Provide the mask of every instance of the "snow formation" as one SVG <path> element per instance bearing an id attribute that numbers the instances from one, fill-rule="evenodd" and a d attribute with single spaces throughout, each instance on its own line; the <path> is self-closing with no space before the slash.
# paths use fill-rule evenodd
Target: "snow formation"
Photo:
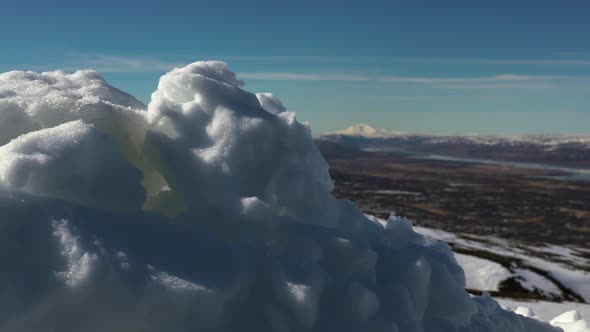
<path id="1" fill-rule="evenodd" d="M 489 295 L 472 298 L 465 292 L 465 276 L 446 244 L 429 240 L 413 231 L 409 221 L 392 216 L 385 224 L 365 215 L 349 201 L 334 199 L 327 165 L 314 144 L 308 126 L 300 124 L 272 94 L 252 94 L 241 89 L 243 83 L 221 62 L 197 62 L 164 75 L 148 106 L 109 85 L 94 71 L 36 73 L 14 72 L 0 74 L 0 331 L 435 331 L 559 331 L 548 324 L 503 310 Z"/>

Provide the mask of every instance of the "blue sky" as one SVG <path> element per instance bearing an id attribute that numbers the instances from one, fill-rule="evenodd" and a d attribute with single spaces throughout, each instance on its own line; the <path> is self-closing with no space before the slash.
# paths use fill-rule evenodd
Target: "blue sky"
<path id="1" fill-rule="evenodd" d="M 309 121 L 315 133 L 334 130 L 360 122 L 402 131 L 444 134 L 461 133 L 590 133 L 590 3 L 586 1 L 483 1 L 327 1 L 215 1 L 102 1 L 85 4 L 81 1 L 62 1 L 44 2 L 0 0 L 0 27 L 2 34 L 0 52 L 0 71 L 19 69 L 37 70 L 95 68 L 113 85 L 132 94 L 147 103 L 159 77 L 170 68 L 203 59 L 223 59 L 246 83 L 247 91 L 274 92 L 301 121 Z"/>

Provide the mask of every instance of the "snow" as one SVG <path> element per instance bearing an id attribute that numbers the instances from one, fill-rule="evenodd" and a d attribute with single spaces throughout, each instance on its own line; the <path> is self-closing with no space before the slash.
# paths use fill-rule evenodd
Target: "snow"
<path id="1" fill-rule="evenodd" d="M 550 275 L 557 279 L 567 287 L 581 296 L 586 302 L 590 302 L 590 287 L 588 287 L 590 280 L 590 272 L 572 268 L 568 268 L 545 260 L 537 257 L 529 257 L 528 262 L 533 266 L 545 271 L 548 271 Z"/>
<path id="2" fill-rule="evenodd" d="M 140 209 L 145 199 L 145 192 L 140 183 L 142 174 L 126 161 L 118 146 L 111 140 L 93 126 L 80 120 L 76 120 L 52 127 L 24 134 L 0 147 L 0 187 L 46 197 L 73 201 L 83 204 L 111 209 Z"/>
<path id="3" fill-rule="evenodd" d="M 547 321 L 549 321 L 563 313 L 569 311 L 574 310 L 578 312 L 582 318 L 587 320 L 590 319 L 590 304 L 584 303 L 566 302 L 568 301 L 560 302 L 536 301 L 519 300 L 504 298 L 495 298 L 499 303 L 512 311 L 518 307 L 530 308 L 538 318 Z"/>
<path id="4" fill-rule="evenodd" d="M 590 326 L 587 321 L 583 319 L 583 315 L 577 310 L 570 310 L 562 313 L 550 320 L 550 324 L 560 328 L 567 332 L 590 332 Z M 541 320 L 547 319 L 548 315 L 547 312 L 555 312 L 554 308 L 559 306 L 561 310 L 576 304 L 569 303 L 565 305 L 557 303 L 542 303 L 540 306 L 539 303 L 523 303 L 526 305 L 532 304 L 541 310 L 540 312 L 524 306 L 520 306 L 518 302 L 510 301 L 500 300 L 501 303 L 509 303 L 514 306 L 517 306 L 514 312 L 525 317 Z M 590 305 L 577 305 L 590 314 Z"/>
<path id="5" fill-rule="evenodd" d="M 46 73 L 14 72 L 0 74 L 0 164 L 0 330 L 5 331 L 464 331 L 558 331 L 548 324 L 506 311 L 489 296 L 471 297 L 465 292 L 466 276 L 447 245 L 415 233 L 409 221 L 394 216 L 383 222 L 364 214 L 350 202 L 334 199 L 327 164 L 315 146 L 308 126 L 300 124 L 272 94 L 252 94 L 242 89 L 243 84 L 224 62 L 207 61 L 172 70 L 161 78 L 147 108 L 128 95 L 111 87 L 94 71 Z"/>
<path id="6" fill-rule="evenodd" d="M 532 318 L 536 316 L 535 315 L 534 313 L 531 309 L 526 307 L 518 306 L 514 312 L 518 314 L 523 316 Z"/>
<path id="7" fill-rule="evenodd" d="M 516 273 L 519 277 L 518 281 L 524 288 L 532 291 L 537 290 L 541 293 L 545 295 L 557 295 L 561 294 L 560 289 L 552 282 L 546 278 L 536 273 L 529 270 L 521 269 L 515 269 Z"/>
<path id="8" fill-rule="evenodd" d="M 465 273 L 467 282 L 467 288 L 470 289 L 484 291 L 497 291 L 500 283 L 512 276 L 511 272 L 497 263 L 472 256 L 455 253 L 455 257 Z"/>
<path id="9" fill-rule="evenodd" d="M 580 314 L 576 311 L 568 311 L 551 320 L 550 323 L 555 326 L 561 327 L 563 329 L 568 332 L 586 332 L 590 331 L 590 325 L 586 321 L 582 320 Z"/>
<path id="10" fill-rule="evenodd" d="M 63 279 L 68 286 L 76 286 L 82 282 L 90 275 L 91 271 L 92 261 L 98 258 L 95 254 L 89 254 L 88 252 L 84 252 L 80 247 L 77 237 L 72 235 L 68 228 L 68 222 L 64 220 L 53 222 L 54 234 L 57 238 L 62 248 L 61 253 L 67 261 L 67 270 L 63 272 L 56 272 L 56 275 Z"/>

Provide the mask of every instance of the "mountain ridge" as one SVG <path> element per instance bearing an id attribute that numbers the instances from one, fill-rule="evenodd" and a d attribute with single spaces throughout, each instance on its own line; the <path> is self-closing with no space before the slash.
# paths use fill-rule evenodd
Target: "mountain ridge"
<path id="1" fill-rule="evenodd" d="M 579 144 L 586 145 L 586 148 L 590 149 L 590 134 L 584 135 L 548 134 L 486 134 L 442 135 L 415 133 L 411 133 L 382 128 L 378 128 L 364 123 L 360 123 L 343 129 L 319 135 L 318 138 L 328 140 L 337 140 L 339 136 L 343 136 L 354 137 L 362 139 L 388 139 L 392 138 L 401 139 L 419 139 L 424 143 L 432 144 L 451 143 L 467 143 L 483 145 L 502 145 L 531 144 L 540 145 L 548 147 L 564 144 Z"/>

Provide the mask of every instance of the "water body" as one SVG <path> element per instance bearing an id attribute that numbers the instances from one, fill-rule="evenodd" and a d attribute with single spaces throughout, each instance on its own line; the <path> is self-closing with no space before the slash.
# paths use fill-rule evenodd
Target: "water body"
<path id="1" fill-rule="evenodd" d="M 590 169 L 564 167 L 540 163 L 522 162 L 505 161 L 488 159 L 456 157 L 434 154 L 411 152 L 406 150 L 402 150 L 394 148 L 364 148 L 363 151 L 376 152 L 392 152 L 404 154 L 409 158 L 420 159 L 425 159 L 463 163 L 484 164 L 515 167 L 526 169 L 536 169 L 550 171 L 555 171 L 563 173 L 563 175 L 553 176 L 549 176 L 545 178 L 564 180 L 579 181 L 586 181 L 590 182 Z"/>
<path id="2" fill-rule="evenodd" d="M 399 190 L 373 190 L 369 191 L 364 191 L 365 193 L 369 193 L 385 195 L 398 195 L 415 196 L 419 196 L 423 194 L 420 194 L 422 193 Z"/>

